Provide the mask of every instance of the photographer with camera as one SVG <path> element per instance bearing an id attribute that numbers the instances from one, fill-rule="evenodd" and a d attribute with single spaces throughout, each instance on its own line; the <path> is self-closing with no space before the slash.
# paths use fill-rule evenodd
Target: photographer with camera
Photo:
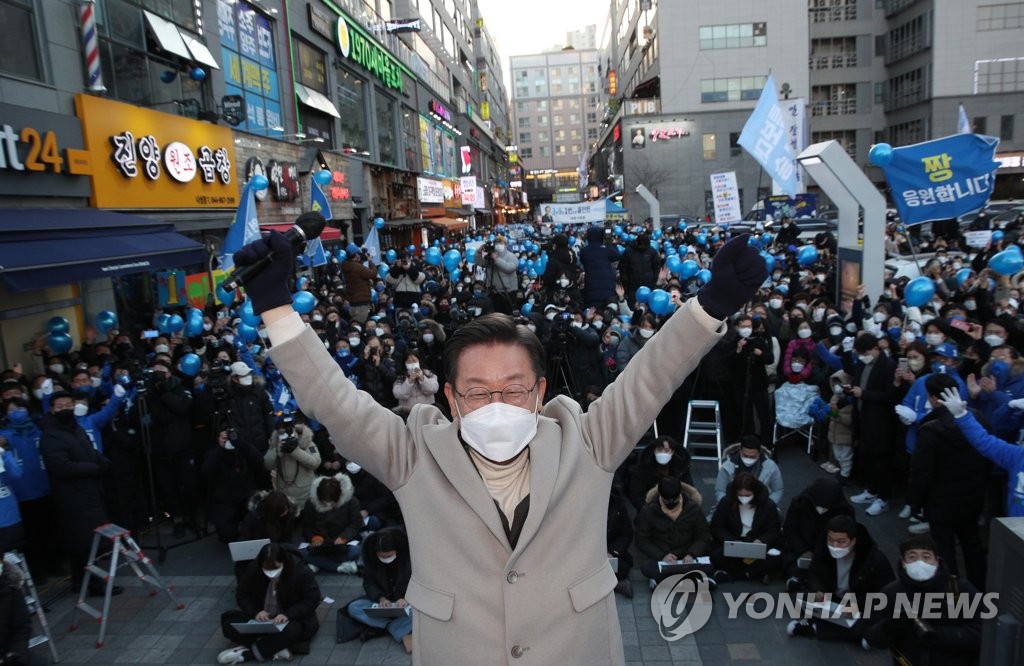
<path id="1" fill-rule="evenodd" d="M 439 388 L 438 378 L 430 369 L 424 368 L 418 355 L 412 351 L 404 355 L 404 366 L 403 371 L 393 385 L 393 393 L 399 404 L 395 409 L 396 413 L 407 416 L 414 405 L 421 404 L 433 405 L 435 401 L 435 395 Z"/>
<path id="2" fill-rule="evenodd" d="M 486 282 L 487 292 L 493 304 L 493 310 L 506 314 L 511 314 L 515 303 L 514 295 L 518 286 L 517 272 L 518 266 L 518 257 L 508 250 L 505 236 L 497 235 L 493 244 L 485 244 L 482 249 L 483 264 L 486 270 Z"/>
<path id="3" fill-rule="evenodd" d="M 359 378 L 359 386 L 374 398 L 379 404 L 392 409 L 397 403 L 392 388 L 396 378 L 395 360 L 384 356 L 380 339 L 376 337 L 370 337 L 363 346 L 362 355 L 354 368 L 355 375 Z"/>
<path id="4" fill-rule="evenodd" d="M 268 450 L 263 458 L 264 467 L 270 471 L 273 488 L 286 494 L 291 501 L 300 507 L 308 497 L 310 488 L 321 462 L 321 455 L 314 441 L 312 430 L 293 413 L 285 412 L 278 420 L 276 433 L 271 436 Z"/>
<path id="5" fill-rule="evenodd" d="M 214 527 L 221 542 L 226 543 L 239 540 L 239 524 L 246 515 L 248 500 L 262 484 L 264 477 L 263 462 L 258 451 L 252 444 L 241 438 L 233 428 L 222 428 L 217 432 L 216 446 L 206 453 L 201 470 L 208 489 L 207 519 Z"/>
<path id="6" fill-rule="evenodd" d="M 950 604 L 954 604 L 960 594 L 975 595 L 978 591 L 969 581 L 961 580 L 951 573 L 945 561 L 938 556 L 935 542 L 926 535 L 910 536 L 899 545 L 901 553 L 896 580 L 888 584 L 881 592 L 887 596 L 887 603 L 865 632 L 862 645 L 866 648 L 890 648 L 895 663 L 916 665 L 925 664 L 952 666 L 967 666 L 977 662 L 981 646 L 981 619 L 975 614 L 971 618 L 949 617 Z M 939 617 L 925 620 L 907 616 L 893 617 L 899 596 L 915 594 L 952 595 L 953 601 L 932 606 Z"/>
<path id="7" fill-rule="evenodd" d="M 426 276 L 420 269 L 418 262 L 405 251 L 401 251 L 398 255 L 397 259 L 391 266 L 386 278 L 386 283 L 391 289 L 394 295 L 394 303 L 397 308 L 406 308 L 420 301 L 421 286 L 425 280 Z"/>

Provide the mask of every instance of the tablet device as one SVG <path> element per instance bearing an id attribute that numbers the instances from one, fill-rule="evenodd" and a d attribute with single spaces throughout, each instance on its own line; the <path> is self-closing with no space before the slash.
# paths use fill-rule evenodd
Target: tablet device
<path id="1" fill-rule="evenodd" d="M 271 634 L 280 632 L 286 627 L 288 623 L 275 624 L 272 622 L 264 622 L 253 620 L 248 622 L 231 623 L 232 627 L 242 634 Z"/>
<path id="2" fill-rule="evenodd" d="M 393 606 L 388 608 L 374 607 L 366 608 L 365 611 L 368 617 L 373 618 L 381 618 L 386 619 L 404 617 L 407 613 L 407 608 L 401 608 Z"/>
<path id="3" fill-rule="evenodd" d="M 767 544 L 738 541 L 725 541 L 723 553 L 725 557 L 730 557 L 746 559 L 765 559 L 767 554 Z"/>

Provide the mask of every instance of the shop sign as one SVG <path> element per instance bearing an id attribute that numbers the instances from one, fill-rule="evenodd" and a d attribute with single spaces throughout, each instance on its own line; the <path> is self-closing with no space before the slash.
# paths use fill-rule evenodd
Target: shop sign
<path id="1" fill-rule="evenodd" d="M 417 182 L 418 200 L 422 203 L 435 203 L 439 204 L 444 202 L 446 193 L 444 186 L 441 181 L 418 177 Z"/>
<path id="2" fill-rule="evenodd" d="M 429 104 L 431 112 L 435 114 L 444 120 L 450 123 L 452 122 L 452 112 L 449 110 L 436 100 L 432 99 Z"/>
<path id="3" fill-rule="evenodd" d="M 999 169 L 1006 168 L 1017 168 L 1024 167 L 1024 153 L 997 153 L 995 156 L 995 161 L 999 163 Z"/>
<path id="4" fill-rule="evenodd" d="M 312 32 L 316 33 L 329 40 L 335 39 L 333 28 L 335 17 L 330 13 L 310 2 L 308 4 L 309 26 Z"/>
<path id="5" fill-rule="evenodd" d="M 646 115 L 654 115 L 660 113 L 660 98 L 651 98 L 647 99 L 636 99 L 626 100 L 626 104 L 625 115 L 629 116 Z"/>
<path id="6" fill-rule="evenodd" d="M 662 140 L 668 140 L 690 136 L 690 131 L 681 127 L 657 127 L 649 129 L 649 138 L 652 143 Z"/>
<path id="7" fill-rule="evenodd" d="M 395 19 L 385 22 L 385 28 L 388 33 L 420 32 L 422 24 L 421 19 Z"/>
<path id="8" fill-rule="evenodd" d="M 265 200 L 268 195 L 275 201 L 284 202 L 296 201 L 299 197 L 299 176 L 297 163 L 272 159 L 265 163 L 258 157 L 251 157 L 246 164 L 246 181 L 255 175 L 264 175 L 268 181 L 268 186 L 265 190 L 254 193 L 258 202 Z"/>
<path id="9" fill-rule="evenodd" d="M 100 208 L 146 209 L 169 208 L 179 209 L 234 208 L 238 203 L 238 184 L 233 182 L 234 146 L 231 131 L 227 128 L 88 95 L 78 95 L 75 100 L 77 113 L 82 124 L 86 147 L 93 163 L 93 206 Z"/>
<path id="10" fill-rule="evenodd" d="M 348 19 L 344 16 L 338 16 L 336 30 L 336 45 L 343 56 L 359 64 L 377 78 L 386 86 L 403 93 L 403 81 L 402 68 L 398 61 L 353 24 L 349 24 Z"/>
<path id="11" fill-rule="evenodd" d="M 7 104 L 0 104 L 0 195 L 34 195 L 68 197 L 84 197 L 90 194 L 89 174 L 93 171 L 90 156 L 84 149 L 80 123 L 76 118 Z"/>
<path id="12" fill-rule="evenodd" d="M 461 200 L 461 204 L 464 206 L 473 206 L 477 203 L 476 190 L 477 190 L 476 179 L 474 176 L 469 176 L 460 178 Z"/>

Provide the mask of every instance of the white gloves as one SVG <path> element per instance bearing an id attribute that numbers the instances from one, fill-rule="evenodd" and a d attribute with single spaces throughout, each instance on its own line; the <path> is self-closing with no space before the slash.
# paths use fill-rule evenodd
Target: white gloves
<path id="1" fill-rule="evenodd" d="M 956 418 L 960 418 L 967 413 L 966 403 L 961 399 L 958 389 L 948 388 L 941 394 L 940 403 Z"/>
<path id="2" fill-rule="evenodd" d="M 1020 410 L 1024 410 L 1024 398 L 1020 399 L 1015 399 L 1008 402 L 1009 407 L 1013 409 Z"/>
<path id="3" fill-rule="evenodd" d="M 915 410 L 904 405 L 895 405 L 895 411 L 902 423 L 909 426 L 917 421 L 917 415 Z"/>
<path id="4" fill-rule="evenodd" d="M 851 336 L 843 339 L 841 345 L 842 343 L 842 348 L 844 352 L 849 352 L 853 350 L 855 339 Z"/>
<path id="5" fill-rule="evenodd" d="M 124 397 L 126 394 L 126 389 L 119 384 L 115 384 L 113 388 L 113 393 L 115 397 L 120 398 Z"/>

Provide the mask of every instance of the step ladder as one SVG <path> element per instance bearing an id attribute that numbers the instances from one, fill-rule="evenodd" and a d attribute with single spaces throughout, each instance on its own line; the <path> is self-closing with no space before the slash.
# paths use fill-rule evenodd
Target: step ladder
<path id="1" fill-rule="evenodd" d="M 683 446 L 690 454 L 692 460 L 707 461 L 713 461 L 720 466 L 722 455 L 722 439 L 720 409 L 718 401 L 708 400 L 692 400 L 688 402 L 686 423 L 684 433 Z"/>
<path id="2" fill-rule="evenodd" d="M 4 566 L 15 572 L 21 581 L 21 590 L 24 595 L 25 601 L 28 611 L 36 616 L 42 633 L 30 638 L 29 643 L 30 649 L 42 644 L 47 644 L 55 663 L 60 661 L 57 649 L 52 637 L 43 606 L 41 602 L 26 562 L 23 555 L 17 551 L 10 551 L 3 554 Z"/>
<path id="3" fill-rule="evenodd" d="M 96 528 L 89 558 L 85 571 L 77 603 L 72 615 L 71 631 L 75 631 L 78 611 L 80 610 L 100 622 L 100 629 L 95 648 L 103 647 L 115 579 L 119 568 L 129 566 L 140 580 L 151 587 L 150 596 L 154 596 L 161 591 L 166 592 L 178 610 L 184 609 L 184 604 L 179 602 L 173 593 L 172 586 L 164 585 L 152 562 L 142 551 L 132 538 L 129 530 L 109 522 Z M 105 591 L 102 610 L 98 610 L 86 602 L 90 580 L 94 576 L 105 582 Z M 99 554 L 101 542 L 105 539 L 111 540 L 111 550 Z M 103 568 L 102 563 L 109 558 L 108 568 Z"/>

